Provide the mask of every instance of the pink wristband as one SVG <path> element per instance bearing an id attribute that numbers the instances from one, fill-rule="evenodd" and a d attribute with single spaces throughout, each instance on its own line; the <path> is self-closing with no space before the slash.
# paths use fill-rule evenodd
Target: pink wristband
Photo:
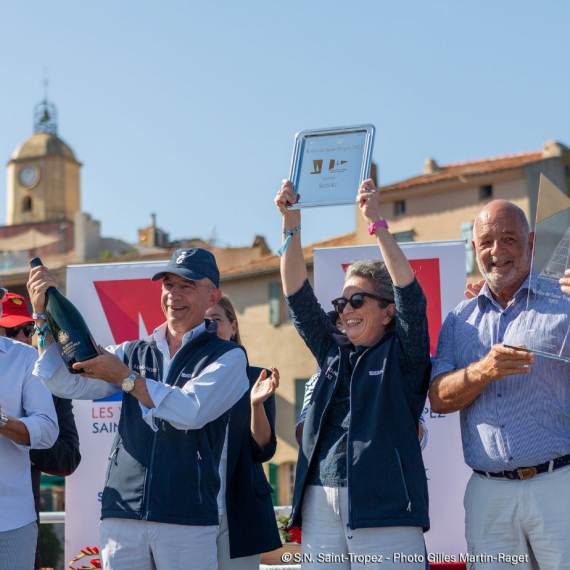
<path id="1" fill-rule="evenodd" d="M 374 235 L 376 230 L 377 229 L 381 227 L 388 229 L 388 224 L 385 219 L 381 219 L 372 224 L 367 228 L 370 235 Z"/>

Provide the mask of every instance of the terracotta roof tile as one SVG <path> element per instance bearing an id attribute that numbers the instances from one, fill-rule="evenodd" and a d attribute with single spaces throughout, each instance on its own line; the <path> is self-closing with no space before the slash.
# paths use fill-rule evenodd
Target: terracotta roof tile
<path id="1" fill-rule="evenodd" d="M 528 164 L 538 162 L 546 158 L 541 150 L 522 153 L 487 159 L 448 164 L 440 166 L 435 172 L 428 174 L 424 174 L 414 177 L 389 185 L 380 188 L 382 193 L 386 193 L 410 188 L 418 186 L 436 183 L 461 178 L 467 178 L 479 175 L 516 169 L 520 168 Z"/>
<path id="2" fill-rule="evenodd" d="M 267 255 L 247 263 L 225 270 L 221 271 L 221 279 L 223 280 L 255 274 L 271 272 L 278 270 L 280 263 L 280 259 L 278 255 Z M 356 244 L 356 233 L 349 233 L 333 238 L 305 246 L 303 250 L 306 263 L 311 264 L 313 260 L 313 250 L 317 248 L 350 246 Z"/>

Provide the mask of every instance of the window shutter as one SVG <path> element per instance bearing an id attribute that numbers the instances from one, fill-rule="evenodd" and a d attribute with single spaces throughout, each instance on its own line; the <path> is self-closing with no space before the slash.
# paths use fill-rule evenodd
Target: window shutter
<path id="1" fill-rule="evenodd" d="M 281 284 L 278 282 L 271 282 L 269 285 L 269 309 L 270 323 L 277 327 L 281 321 L 280 315 L 281 297 Z"/>
<path id="2" fill-rule="evenodd" d="M 466 274 L 473 274 L 474 270 L 475 257 L 475 253 L 472 246 L 473 232 L 473 222 L 465 222 L 460 225 L 461 239 L 465 240 L 466 254 Z"/>
<path id="3" fill-rule="evenodd" d="M 278 481 L 278 465 L 270 462 L 269 465 L 269 482 L 275 492 L 272 495 L 272 500 L 274 506 L 278 505 L 279 488 Z"/>

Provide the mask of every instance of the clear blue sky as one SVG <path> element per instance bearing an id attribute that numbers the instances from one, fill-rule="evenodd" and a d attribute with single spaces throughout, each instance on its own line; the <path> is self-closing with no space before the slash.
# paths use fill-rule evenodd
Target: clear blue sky
<path id="1" fill-rule="evenodd" d="M 82 163 L 82 209 L 101 221 L 103 235 L 136 242 L 137 229 L 148 225 L 150 212 L 157 212 L 157 223 L 174 238 L 210 236 L 214 227 L 220 243 L 248 246 L 256 233 L 265 236 L 274 251 L 280 242 L 280 219 L 272 201 L 282 178 L 288 175 L 294 134 L 302 129 L 369 123 L 378 128 L 373 158 L 379 164 L 382 185 L 420 173 L 426 156 L 447 163 L 540 149 L 547 138 L 570 144 L 570 115 L 565 107 L 570 89 L 569 41 L 570 3 L 563 0 L 544 2 L 521 0 L 462 2 L 455 0 L 274 1 L 106 0 L 59 0 L 55 2 L 28 0 L 4 3 L 0 9 L 0 71 L 3 85 L 0 101 L 0 156 L 6 164 L 16 146 L 32 134 L 32 107 L 42 99 L 44 68 L 49 71 L 49 96 L 59 111 L 59 133 Z M 302 222 L 305 244 L 354 230 L 354 208 L 346 206 L 306 211 Z M 0 180 L 0 221 L 5 221 L 5 169 Z"/>

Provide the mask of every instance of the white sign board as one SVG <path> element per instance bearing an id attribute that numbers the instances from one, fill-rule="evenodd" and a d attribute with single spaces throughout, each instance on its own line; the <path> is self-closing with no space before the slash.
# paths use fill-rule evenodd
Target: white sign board
<path id="1" fill-rule="evenodd" d="M 84 317 L 97 343 L 106 346 L 148 336 L 164 319 L 160 306 L 160 282 L 153 282 L 149 279 L 165 266 L 165 262 L 147 262 L 122 264 L 70 266 L 67 272 L 67 295 Z M 117 430 L 122 400 L 122 394 L 103 400 L 73 400 L 74 412 L 79 435 L 82 460 L 76 472 L 66 479 L 65 561 L 69 561 L 87 546 L 99 546 L 99 532 L 98 528 L 101 512 L 101 499 L 110 449 Z"/>
<path id="2" fill-rule="evenodd" d="M 465 551 L 463 494 L 471 471 L 464 463 L 458 414 L 444 415 L 433 413 L 427 400 L 424 414 L 429 432 L 428 444 L 423 454 L 428 482 L 431 529 L 425 536 L 428 553 L 439 553 L 457 556 Z M 460 241 L 401 244 L 402 249 L 410 262 L 427 297 L 431 355 L 434 356 L 440 328 L 448 313 L 462 300 L 466 282 L 465 265 L 465 243 Z M 314 269 L 315 293 L 322 307 L 327 311 L 333 310 L 331 300 L 341 296 L 346 268 L 356 260 L 382 259 L 377 245 L 365 246 L 318 249 L 314 250 Z"/>

